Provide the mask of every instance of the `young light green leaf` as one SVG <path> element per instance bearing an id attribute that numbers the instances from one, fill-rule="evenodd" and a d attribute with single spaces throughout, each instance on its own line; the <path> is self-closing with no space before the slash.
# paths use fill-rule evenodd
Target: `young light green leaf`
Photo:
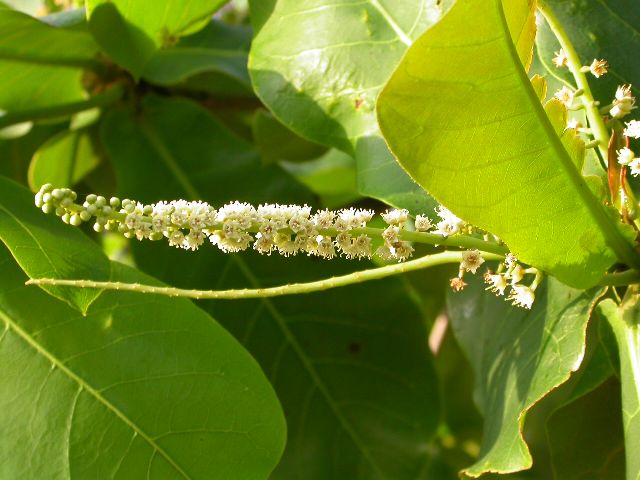
<path id="1" fill-rule="evenodd" d="M 531 468 L 532 459 L 522 434 L 525 416 L 532 406 L 552 390 L 569 379 L 570 375 L 581 365 L 585 351 L 585 340 L 587 323 L 600 292 L 574 290 L 551 278 L 538 288 L 532 310 L 528 311 L 510 306 L 502 299 L 485 292 L 481 281 L 474 282 L 462 292 L 450 294 L 448 309 L 453 330 L 475 371 L 475 400 L 485 417 L 485 423 L 480 455 L 475 464 L 464 470 L 465 475 L 476 477 L 488 472 L 505 473 Z"/>
<path id="2" fill-rule="evenodd" d="M 599 306 L 600 312 L 606 317 L 612 328 L 616 338 L 620 362 L 620 378 L 622 385 L 622 413 L 625 439 L 626 475 L 627 480 L 640 480 L 640 457 L 636 454 L 640 446 L 640 304 L 637 289 L 633 289 L 633 294 L 628 296 L 620 307 L 611 299 L 604 300 Z"/>
<path id="3" fill-rule="evenodd" d="M 63 224 L 58 218 L 45 215 L 34 206 L 33 194 L 17 184 L 0 176 L 0 239 L 8 248 L 22 269 L 32 278 L 50 277 L 72 279 L 84 278 L 91 279 L 108 280 L 110 272 L 109 263 L 97 244 L 93 242 L 76 229 Z M 101 292 L 93 289 L 81 289 L 66 287 L 42 287 L 49 293 L 65 301 L 82 312 L 86 312 L 89 306 Z"/>
<path id="4" fill-rule="evenodd" d="M 202 304 L 251 350 L 272 382 L 287 414 L 290 437 L 283 459 L 271 479 L 299 478 L 323 480 L 330 478 L 386 478 L 415 480 L 431 458 L 424 448 L 436 429 L 440 412 L 437 383 L 427 347 L 423 319 L 405 285 L 395 278 L 370 284 L 282 299 L 261 299 L 229 303 L 207 302 Z M 115 117 L 104 124 L 103 138 L 119 171 L 128 175 L 121 194 L 156 200 L 194 195 L 216 206 L 233 198 L 241 201 L 311 203 L 314 198 L 274 165 L 264 168 L 250 146 L 229 135 L 208 113 L 191 102 L 159 99 L 148 99 L 142 116 Z M 204 246 L 195 253 L 174 249 L 158 242 L 141 244 L 134 242 L 133 250 L 138 266 L 184 288 L 227 288 L 268 286 L 290 282 L 316 280 L 367 268 L 361 263 L 355 265 L 340 261 L 318 262 L 306 257 L 282 258 L 260 256 L 254 252 L 226 255 Z M 141 127 L 155 132 L 156 143 L 138 139 Z M 181 182 L 174 181 L 176 174 L 164 166 L 169 163 L 179 169 Z M 149 182 L 149 170 L 154 172 L 154 182 Z"/>
<path id="5" fill-rule="evenodd" d="M 36 151 L 29 166 L 28 176 L 29 186 L 35 192 L 45 183 L 50 183 L 58 187 L 72 187 L 99 164 L 100 160 L 96 154 L 93 143 L 95 131 L 81 130 L 68 130 L 57 135 L 48 141 Z"/>
<path id="6" fill-rule="evenodd" d="M 380 135 L 375 114 L 375 103 L 379 92 L 407 48 L 422 32 L 440 18 L 442 6 L 435 0 L 376 0 L 335 2 L 331 0 L 308 1 L 290 0 L 252 0 L 251 4 L 253 25 L 256 32 L 249 59 L 249 70 L 257 94 L 279 120 L 298 134 L 315 142 L 341 149 L 357 158 L 358 172 L 358 185 L 362 193 L 380 199 L 396 206 L 417 211 L 433 207 L 434 203 L 395 163 Z"/>
<path id="7" fill-rule="evenodd" d="M 86 0 L 89 19 L 93 16 L 99 5 L 111 3 L 115 6 L 127 23 L 129 27 L 145 34 L 153 43 L 157 47 L 167 46 L 175 43 L 178 37 L 197 31 L 209 22 L 211 15 L 229 0 L 166 0 L 162 2 L 155 0 Z"/>
<path id="8" fill-rule="evenodd" d="M 204 479 L 266 479 L 281 455 L 285 441 L 285 420 L 274 392 L 256 362 L 233 337 L 204 312 L 185 299 L 151 298 L 125 292 L 105 292 L 83 316 L 36 288 L 24 286 L 25 277 L 4 248 L 0 246 L 0 322 L 4 327 L 0 339 L 0 429 L 0 478 L 25 478 Z M 128 282 L 148 282 L 154 280 L 131 268 L 113 262 L 113 277 Z"/>
<path id="9" fill-rule="evenodd" d="M 519 259 L 549 272 L 569 285 L 584 288 L 594 285 L 617 258 L 635 267 L 639 260 L 630 240 L 620 231 L 619 221 L 612 217 L 592 193 L 553 128 L 520 62 L 530 58 L 534 25 L 531 11 L 522 10 L 522 2 L 505 1 L 505 11 L 500 0 L 470 0 L 456 3 L 447 16 L 427 32 L 411 47 L 379 98 L 378 111 L 382 131 L 396 157 L 417 182 L 458 216 L 499 236 Z"/>

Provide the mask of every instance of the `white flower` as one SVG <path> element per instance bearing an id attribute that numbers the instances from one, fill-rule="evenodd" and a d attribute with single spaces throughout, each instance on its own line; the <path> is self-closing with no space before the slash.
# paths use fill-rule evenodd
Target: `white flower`
<path id="1" fill-rule="evenodd" d="M 533 290 L 527 286 L 521 285 L 513 285 L 513 286 L 508 298 L 512 303 L 513 305 L 528 309 L 531 309 L 533 303 L 535 299 L 535 295 Z"/>
<path id="2" fill-rule="evenodd" d="M 507 276 L 511 281 L 512 285 L 514 285 L 520 281 L 524 278 L 525 272 L 524 268 L 520 265 L 519 264 L 515 264 L 509 271 L 508 275 Z"/>
<path id="3" fill-rule="evenodd" d="M 312 216 L 311 220 L 314 226 L 318 229 L 328 229 L 333 227 L 333 222 L 335 217 L 335 213 L 327 209 L 317 212 Z"/>
<path id="4" fill-rule="evenodd" d="M 326 259 L 333 259 L 336 255 L 335 247 L 331 237 L 327 236 L 318 236 L 317 243 L 317 247 L 314 253 L 316 255 L 322 257 Z"/>
<path id="5" fill-rule="evenodd" d="M 613 103 L 613 106 L 610 110 L 611 116 L 615 118 L 622 118 L 631 112 L 635 108 L 635 98 L 632 94 L 631 85 L 623 85 L 618 87 L 615 96 Z"/>
<path id="6" fill-rule="evenodd" d="M 399 227 L 390 225 L 383 231 L 382 236 L 383 239 L 387 244 L 392 245 L 400 240 L 399 235 L 401 229 Z"/>
<path id="7" fill-rule="evenodd" d="M 196 230 L 191 230 L 184 240 L 183 247 L 188 250 L 197 250 L 199 246 L 203 244 L 205 237 L 204 233 L 200 231 Z"/>
<path id="8" fill-rule="evenodd" d="M 177 230 L 173 232 L 172 232 L 169 237 L 169 245 L 171 246 L 178 247 L 182 247 L 184 239 L 184 235 L 181 230 Z"/>
<path id="9" fill-rule="evenodd" d="M 633 151 L 627 147 L 624 147 L 616 152 L 617 154 L 617 159 L 619 164 L 624 165 L 628 165 L 635 159 L 635 155 Z"/>
<path id="10" fill-rule="evenodd" d="M 458 292 L 462 291 L 466 285 L 468 284 L 464 282 L 462 278 L 458 277 L 453 277 L 455 278 L 450 279 L 450 285 L 453 290 L 453 291 Z"/>
<path id="11" fill-rule="evenodd" d="M 568 62 L 568 59 L 566 53 L 563 49 L 558 50 L 560 51 L 555 52 L 555 55 L 552 61 L 557 68 L 567 66 Z"/>
<path id="12" fill-rule="evenodd" d="M 376 250 L 375 254 L 380 258 L 385 261 L 395 259 L 395 256 L 390 247 L 386 245 L 382 246 L 381 246 Z"/>
<path id="13" fill-rule="evenodd" d="M 436 230 L 433 232 L 442 235 L 446 237 L 453 235 L 459 232 L 462 227 L 464 226 L 464 222 L 443 206 L 439 206 L 436 210 L 437 214 L 442 220 L 436 224 Z"/>
<path id="14" fill-rule="evenodd" d="M 561 101 L 562 103 L 568 107 L 572 106 L 574 98 L 574 92 L 566 86 L 563 86 L 561 89 L 555 92 L 554 97 Z"/>
<path id="15" fill-rule="evenodd" d="M 600 60 L 594 59 L 592 63 L 589 67 L 589 71 L 597 78 L 607 73 L 607 69 L 608 65 L 607 61 L 603 59 Z"/>
<path id="16" fill-rule="evenodd" d="M 364 234 L 360 235 L 352 241 L 352 252 L 359 258 L 371 258 L 371 238 Z"/>
<path id="17" fill-rule="evenodd" d="M 630 168 L 630 173 L 635 176 L 640 175 L 640 158 L 636 158 L 628 165 Z"/>
<path id="18" fill-rule="evenodd" d="M 370 221 L 374 214 L 373 210 L 357 209 L 353 208 L 340 210 L 338 213 L 338 218 L 335 222 L 335 227 L 339 230 L 348 230 L 354 228 L 364 227 Z"/>
<path id="19" fill-rule="evenodd" d="M 462 260 L 460 268 L 471 273 L 475 274 L 477 270 L 484 262 L 479 250 L 468 250 L 462 253 Z"/>
<path id="20" fill-rule="evenodd" d="M 381 215 L 385 222 L 390 225 L 400 225 L 406 222 L 408 218 L 408 214 L 409 212 L 405 209 L 391 209 L 382 214 Z"/>
<path id="21" fill-rule="evenodd" d="M 401 262 L 407 260 L 413 254 L 414 250 L 410 243 L 405 241 L 401 241 L 394 244 L 390 249 L 395 259 Z"/>
<path id="22" fill-rule="evenodd" d="M 416 215 L 414 224 L 417 231 L 421 231 L 425 232 L 430 230 L 433 226 L 430 220 L 427 216 L 421 215 Z"/>
<path id="23" fill-rule="evenodd" d="M 624 130 L 623 134 L 628 137 L 637 138 L 635 139 L 640 138 L 640 121 L 635 120 L 631 120 L 631 121 L 626 123 L 626 127 Z"/>
<path id="24" fill-rule="evenodd" d="M 498 295 L 504 295 L 504 292 L 508 285 L 505 276 L 502 274 L 492 274 L 488 271 L 484 276 L 485 283 L 489 284 L 486 289 Z"/>

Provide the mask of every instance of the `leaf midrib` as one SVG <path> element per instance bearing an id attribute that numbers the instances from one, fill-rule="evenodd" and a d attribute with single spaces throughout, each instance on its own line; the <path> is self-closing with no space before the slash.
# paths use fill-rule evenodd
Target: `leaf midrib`
<path id="1" fill-rule="evenodd" d="M 269 299 L 264 298 L 260 301 L 270 313 L 279 329 L 292 347 L 307 373 L 320 392 L 342 427 L 362 454 L 365 459 L 382 478 L 386 478 L 384 473 L 377 464 L 366 447 L 362 443 L 358 435 L 351 427 L 334 401 L 328 389 L 307 357 L 304 351 L 287 325 L 286 321 L 275 306 Z M 180 186 L 185 189 L 185 193 L 194 196 L 194 200 L 203 199 L 197 188 L 183 171 L 171 152 L 162 142 L 161 138 L 150 123 L 143 120 L 147 134 L 154 138 L 152 144 L 158 151 L 160 157 L 172 172 L 174 168 L 180 169 Z M 232 255 L 229 261 L 236 263 L 245 278 L 257 289 L 261 286 L 257 278 L 243 260 L 239 257 Z"/>
<path id="2" fill-rule="evenodd" d="M 603 234 L 608 244 L 614 251 L 617 257 L 636 269 L 640 268 L 640 258 L 631 245 L 621 234 L 603 208 L 593 195 L 581 176 L 550 122 L 528 78 L 524 69 L 521 65 L 520 57 L 512 40 L 501 0 L 494 0 L 494 6 L 497 10 L 503 30 L 503 37 L 508 52 L 524 90 L 529 100 L 530 105 L 540 123 L 543 127 L 550 145 L 559 160 L 560 165 L 568 176 L 574 188 L 587 208 L 588 212 Z"/>
<path id="3" fill-rule="evenodd" d="M 145 440 L 157 452 L 185 479 L 193 480 L 168 454 L 165 450 L 161 447 L 135 423 L 126 416 L 123 412 L 101 395 L 83 379 L 66 366 L 63 362 L 54 355 L 48 351 L 27 332 L 20 327 L 17 321 L 13 319 L 2 309 L 0 309 L 0 318 L 21 338 L 39 354 L 45 358 L 66 375 L 82 389 L 86 391 L 96 400 L 104 406 L 137 434 Z"/>

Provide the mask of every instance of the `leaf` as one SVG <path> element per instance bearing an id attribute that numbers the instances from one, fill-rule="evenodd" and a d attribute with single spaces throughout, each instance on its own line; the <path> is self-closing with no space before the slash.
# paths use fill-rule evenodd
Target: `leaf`
<path id="1" fill-rule="evenodd" d="M 588 66 L 594 59 L 607 59 L 609 73 L 597 79 L 589 74 L 588 80 L 595 98 L 605 105 L 610 103 L 618 85 L 631 84 L 635 96 L 639 95 L 640 64 L 636 61 L 630 61 L 627 51 L 637 51 L 640 47 L 640 15 L 623 0 L 610 0 L 603 2 L 596 0 L 582 0 L 576 3 L 559 0 L 546 0 L 545 4 L 554 12 L 580 56 L 583 63 Z M 575 83 L 567 68 L 556 68 L 551 61 L 560 46 L 546 23 L 542 22 L 537 40 L 541 61 L 551 74 L 570 84 Z"/>
<path id="2" fill-rule="evenodd" d="M 67 130 L 57 135 L 48 141 L 36 151 L 29 168 L 29 186 L 36 192 L 44 183 L 50 183 L 58 187 L 71 187 L 81 180 L 100 163 L 93 146 L 92 136 L 94 132 L 83 130 Z"/>
<path id="3" fill-rule="evenodd" d="M 531 456 L 522 436 L 522 428 L 528 411 L 549 392 L 569 379 L 570 374 L 578 369 L 584 358 L 586 326 L 600 292 L 574 290 L 549 277 L 536 291 L 536 298 L 531 311 L 509 306 L 504 300 L 483 291 L 483 285 L 479 280 L 475 281 L 461 293 L 449 295 L 448 311 L 454 332 L 474 369 L 476 381 L 474 398 L 485 418 L 485 423 L 480 455 L 476 463 L 463 471 L 467 476 L 476 477 L 488 472 L 507 473 L 530 468 L 532 464 Z"/>
<path id="4" fill-rule="evenodd" d="M 27 190 L 6 178 L 0 177 L 0 239 L 8 248 L 22 269 L 32 278 L 84 279 L 109 280 L 109 263 L 96 244 L 76 230 L 64 224 L 57 218 L 45 215 L 34 206 L 33 195 Z M 42 286 L 44 290 L 84 313 L 101 292 L 94 289 L 80 289 L 68 287 Z"/>
<path id="5" fill-rule="evenodd" d="M 282 461 L 271 478 L 299 478 L 323 480 L 328 478 L 417 479 L 430 460 L 425 447 L 434 433 L 439 417 L 438 387 L 426 342 L 426 333 L 420 313 L 402 281 L 391 279 L 374 283 L 286 299 L 203 303 L 255 356 L 273 384 L 286 412 L 290 438 Z M 310 203 L 313 198 L 274 165 L 265 170 L 253 152 L 251 168 L 245 167 L 247 146 L 223 131 L 208 113 L 189 102 L 155 99 L 149 100 L 140 120 L 122 115 L 105 123 L 103 137 L 118 171 L 128 172 L 128 181 L 120 184 L 122 195 L 159 199 L 189 196 L 193 193 L 215 206 L 232 199 L 255 202 Z M 212 288 L 256 287 L 328 277 L 367 267 L 361 262 L 354 265 L 344 261 L 322 262 L 304 257 L 287 258 L 263 257 L 253 252 L 227 256 L 206 245 L 195 253 L 170 248 L 164 242 L 132 243 L 137 264 L 178 286 Z M 140 129 L 137 120 L 156 133 L 156 143 L 137 140 Z M 175 174 L 163 166 L 165 157 L 172 159 L 185 183 L 174 182 Z M 149 171 L 155 172 L 150 183 Z"/>
<path id="6" fill-rule="evenodd" d="M 599 306 L 600 312 L 605 316 L 612 328 L 617 341 L 620 363 L 620 376 L 622 387 L 622 410 L 626 464 L 626 480 L 640 480 L 640 458 L 636 453 L 640 447 L 640 329 L 639 325 L 640 311 L 639 297 L 636 289 L 632 286 L 633 294 L 628 296 L 619 308 L 612 299 L 604 300 Z"/>
<path id="7" fill-rule="evenodd" d="M 161 2 L 154 0 L 138 0 L 134 2 L 127 0 L 85 0 L 90 20 L 98 6 L 110 3 L 115 6 L 130 28 L 140 31 L 150 39 L 156 47 L 166 46 L 176 42 L 177 37 L 191 33 L 200 29 L 208 22 L 211 15 L 223 5 L 228 0 L 168 0 Z"/>
<path id="8" fill-rule="evenodd" d="M 80 68 L 91 65 L 98 50 L 96 44 L 87 33 L 80 31 L 53 27 L 25 14 L 13 10 L 0 3 L 0 28 L 3 33 L 0 39 L 0 68 L 2 72 L 0 79 L 0 110 L 11 112 L 50 106 L 84 99 L 85 95 L 80 81 L 81 73 Z"/>
<path id="9" fill-rule="evenodd" d="M 336 149 L 332 149 L 317 159 L 299 163 L 281 162 L 280 166 L 319 197 L 319 203 L 316 207 L 334 209 L 348 205 L 363 199 L 356 187 L 356 176 L 354 159 L 343 152 Z"/>
<path id="10" fill-rule="evenodd" d="M 95 40 L 100 46 L 117 64 L 130 71 L 136 80 L 140 77 L 147 62 L 155 52 L 155 46 L 152 40 L 146 33 L 135 26 L 128 23 L 113 3 L 104 3 L 96 7 L 89 18 L 89 29 Z"/>
<path id="11" fill-rule="evenodd" d="M 530 56 L 532 40 L 527 32 L 533 28 L 531 11 L 513 11 L 513 2 L 507 2 L 507 20 L 499 0 L 470 0 L 457 3 L 445 18 L 431 29 L 412 46 L 380 96 L 378 110 L 382 131 L 397 159 L 417 182 L 459 217 L 499 236 L 519 259 L 550 273 L 569 285 L 579 288 L 592 287 L 617 258 L 634 266 L 639 259 L 630 242 L 619 229 L 619 221 L 610 216 L 589 189 L 550 123 L 520 62 Z M 514 32 L 522 32 L 516 50 L 507 27 L 508 19 Z M 470 18 L 481 20 L 468 28 Z M 476 58 L 486 58 L 492 61 L 478 62 Z"/>
<path id="12" fill-rule="evenodd" d="M 624 456 L 623 430 L 620 412 L 620 387 L 617 381 L 611 379 L 595 390 L 554 412 L 546 424 L 555 478 L 565 480 L 575 480 L 588 478 L 594 480 L 607 480 L 624 478 L 625 467 Z"/>
<path id="13" fill-rule="evenodd" d="M 281 455 L 285 439 L 285 421 L 276 396 L 258 365 L 231 335 L 200 309 L 187 300 L 144 296 L 133 293 L 106 292 L 89 308 L 86 318 L 34 287 L 24 287 L 24 277 L 5 250 L 0 247 L 0 322 L 4 323 L 0 352 L 3 367 L 0 376 L 0 478 L 111 478 L 266 479 Z M 113 278 L 128 282 L 154 282 L 133 269 L 113 262 Z"/>
<path id="14" fill-rule="evenodd" d="M 320 156 L 328 150 L 325 147 L 308 141 L 298 136 L 281 123 L 271 115 L 261 110 L 257 110 L 253 118 L 252 127 L 253 136 L 262 158 L 264 162 L 268 164 L 277 162 L 281 160 L 296 162 L 303 162 Z"/>
<path id="15" fill-rule="evenodd" d="M 213 117 L 205 110 L 190 101 L 182 99 L 167 99 L 149 95 L 143 100 L 144 116 L 140 122 L 135 122 L 126 111 L 113 111 L 103 120 L 102 139 L 115 168 L 120 191 L 146 202 L 172 199 L 166 197 L 167 193 L 177 191 L 190 200 L 203 199 L 200 193 L 215 190 L 217 198 L 224 202 L 238 200 L 255 203 L 267 197 L 273 202 L 287 203 L 296 198 L 303 188 L 297 184 L 289 185 L 291 178 L 276 166 L 262 166 L 257 152 L 252 145 L 230 133 Z M 149 172 L 153 172 L 153 180 L 140 189 L 140 178 L 148 178 Z M 240 185 L 246 193 L 243 198 L 237 198 Z M 122 158 L 135 158 L 135 161 L 118 161 Z M 269 191 L 278 187 L 278 194 Z M 124 143 L 120 138 L 128 138 Z"/>
<path id="16" fill-rule="evenodd" d="M 376 0 L 335 2 L 330 0 L 299 1 L 251 0 L 252 22 L 256 33 L 249 57 L 249 70 L 256 93 L 279 120 L 296 133 L 314 142 L 338 148 L 356 157 L 358 166 L 358 185 L 362 193 L 413 211 L 433 208 L 433 202 L 396 164 L 381 138 L 375 114 L 375 103 L 379 92 L 407 48 L 420 34 L 440 17 L 441 8 L 436 0 L 398 0 L 390 2 Z"/>
<path id="17" fill-rule="evenodd" d="M 143 76 L 152 83 L 163 85 L 174 85 L 189 86 L 188 80 L 194 76 L 212 82 L 211 89 L 216 88 L 216 78 L 223 78 L 247 92 L 251 92 L 251 84 L 247 68 L 248 49 L 251 39 L 251 31 L 246 27 L 228 25 L 213 19 L 205 28 L 195 34 L 184 37 L 173 47 L 159 50 L 152 56 L 144 67 Z"/>
<path id="18" fill-rule="evenodd" d="M 33 155 L 41 145 L 53 136 L 68 127 L 68 123 L 64 122 L 63 123 L 35 125 L 24 135 L 17 138 L 7 139 L 0 139 L 0 174 L 11 178 L 25 185 L 27 184 L 27 173 L 30 162 Z"/>

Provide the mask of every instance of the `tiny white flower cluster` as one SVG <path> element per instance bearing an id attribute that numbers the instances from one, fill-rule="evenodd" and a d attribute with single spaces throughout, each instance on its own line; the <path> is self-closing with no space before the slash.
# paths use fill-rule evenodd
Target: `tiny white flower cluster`
<path id="1" fill-rule="evenodd" d="M 634 120 L 632 120 L 626 123 L 626 127 L 623 132 L 625 136 L 637 139 L 640 138 L 640 121 Z"/>
<path id="2" fill-rule="evenodd" d="M 635 176 L 640 175 L 640 158 L 636 158 L 634 153 L 629 147 L 624 147 L 616 152 L 617 156 L 618 163 L 624 166 L 628 166 L 630 169 L 630 173 Z"/>
<path id="3" fill-rule="evenodd" d="M 456 292 L 462 291 L 467 285 L 463 278 L 465 273 L 469 272 L 476 275 L 477 270 L 485 261 L 479 250 L 475 249 L 473 250 L 468 250 L 462 253 L 462 260 L 460 264 L 458 276 L 450 279 L 450 287 Z"/>
<path id="4" fill-rule="evenodd" d="M 555 92 L 554 97 L 563 103 L 566 107 L 572 107 L 574 99 L 574 91 L 566 86 L 563 86 L 562 88 Z"/>
<path id="5" fill-rule="evenodd" d="M 349 259 L 371 258 L 373 254 L 372 240 L 367 231 L 367 225 L 375 215 L 372 210 L 349 208 L 337 211 L 323 210 L 312 213 L 310 206 L 265 204 L 255 208 L 247 203 L 233 202 L 216 209 L 205 202 L 179 200 L 145 205 L 133 200 L 113 198 L 108 201 L 102 196 L 88 195 L 82 205 L 75 203 L 77 195 L 69 189 L 58 189 L 47 183 L 36 195 L 36 205 L 46 213 L 54 212 L 67 223 L 77 226 L 94 219 L 94 229 L 99 232 L 104 230 L 117 231 L 128 238 L 159 240 L 165 237 L 171 246 L 196 251 L 207 239 L 224 252 L 239 252 L 251 247 L 259 253 L 269 255 L 275 251 L 286 257 L 302 253 L 330 259 L 340 255 Z M 381 215 L 388 226 L 382 233 L 383 244 L 374 253 L 385 260 L 405 261 L 415 252 L 410 242 L 401 238 L 409 217 L 408 210 L 391 209 Z M 446 237 L 459 232 L 465 224 L 446 209 L 440 206 L 437 211 L 440 218 L 435 232 Z M 427 216 L 418 215 L 415 220 L 416 231 L 426 232 L 434 228 Z"/>
<path id="6" fill-rule="evenodd" d="M 507 297 L 507 299 L 515 306 L 530 309 L 535 299 L 535 291 L 539 282 L 541 277 L 540 272 L 534 269 L 525 269 L 518 263 L 516 258 L 511 254 L 508 254 L 504 263 L 500 265 L 498 273 L 494 273 L 489 270 L 484 275 L 484 280 L 488 285 L 486 290 L 493 292 L 498 296 L 503 296 L 508 288 L 512 288 Z M 519 283 L 524 279 L 525 274 L 536 273 L 536 277 L 530 286 L 523 285 Z M 506 271 L 502 272 L 499 270 L 504 270 L 506 267 Z"/>
<path id="7" fill-rule="evenodd" d="M 635 98 L 632 94 L 631 85 L 622 85 L 617 88 L 610 113 L 613 118 L 621 118 L 629 114 L 635 108 Z"/>

